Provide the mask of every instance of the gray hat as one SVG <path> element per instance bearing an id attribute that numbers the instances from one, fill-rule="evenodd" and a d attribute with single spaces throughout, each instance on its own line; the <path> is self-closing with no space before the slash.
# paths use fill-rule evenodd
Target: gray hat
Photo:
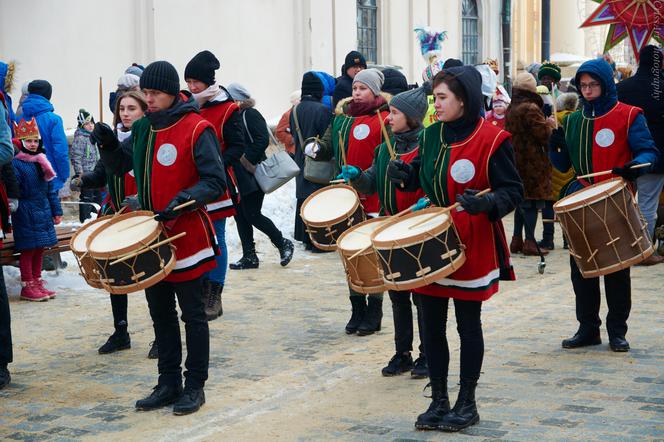
<path id="1" fill-rule="evenodd" d="M 374 68 L 366 69 L 361 71 L 356 74 L 353 80 L 353 84 L 356 82 L 360 82 L 364 84 L 372 91 L 375 96 L 379 96 L 384 82 L 384 77 L 383 73 L 378 70 Z"/>
<path id="2" fill-rule="evenodd" d="M 251 98 L 250 92 L 243 86 L 238 83 L 232 83 L 227 86 L 227 90 L 230 94 L 234 100 L 243 101 Z"/>
<path id="3" fill-rule="evenodd" d="M 430 83 L 426 82 L 423 86 L 418 88 L 399 93 L 392 98 L 389 103 L 390 107 L 396 108 L 402 112 L 407 116 L 417 121 L 422 121 L 424 118 L 428 109 L 427 92 L 431 92 Z"/>

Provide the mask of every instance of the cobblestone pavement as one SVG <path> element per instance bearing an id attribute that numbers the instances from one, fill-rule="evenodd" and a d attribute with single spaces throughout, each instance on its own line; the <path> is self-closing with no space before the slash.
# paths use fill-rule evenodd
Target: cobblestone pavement
<path id="1" fill-rule="evenodd" d="M 298 248 L 292 264 L 280 269 L 274 249 L 263 248 L 261 268 L 257 271 L 229 272 L 223 317 L 211 323 L 210 379 L 206 387 L 207 404 L 196 414 L 179 418 L 166 409 L 150 412 L 134 412 L 134 401 L 148 393 L 156 382 L 156 362 L 146 358 L 152 331 L 143 295 L 131 294 L 129 318 L 132 349 L 103 357 L 95 351 L 113 329 L 108 294 L 93 289 L 71 290 L 64 287 L 75 280 L 71 270 L 49 281 L 51 287 L 60 285 L 58 298 L 46 303 L 21 303 L 15 288 L 10 290 L 16 360 L 10 367 L 14 382 L 0 393 L 0 440 L 52 440 L 346 440 L 369 441 L 467 440 L 503 440 L 664 441 L 664 266 L 633 268 L 633 306 L 628 337 L 633 349 L 625 355 L 609 352 L 604 329 L 602 346 L 563 352 L 559 342 L 576 330 L 567 252 L 559 247 L 548 257 L 545 275 L 537 274 L 537 258 L 514 256 L 519 282 L 503 284 L 501 292 L 485 304 L 483 318 L 486 348 L 483 371 L 477 393 L 481 423 L 456 435 L 414 431 L 413 422 L 430 402 L 421 394 L 426 382 L 403 376 L 385 379 L 379 372 L 393 354 L 393 329 L 389 299 L 385 297 L 383 329 L 370 337 L 348 336 L 342 331 L 350 311 L 341 265 L 336 253 L 311 255 Z M 453 314 L 448 330 L 451 343 L 450 389 L 452 398 L 456 398 L 459 354 Z"/>

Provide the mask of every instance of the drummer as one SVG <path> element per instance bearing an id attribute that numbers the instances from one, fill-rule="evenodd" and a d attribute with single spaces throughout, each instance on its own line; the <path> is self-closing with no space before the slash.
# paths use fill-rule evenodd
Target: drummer
<path id="1" fill-rule="evenodd" d="M 661 158 L 649 131 L 641 109 L 618 101 L 611 66 L 601 58 L 584 62 L 576 73 L 575 82 L 582 94 L 582 108 L 563 119 L 562 127 L 554 132 L 551 139 L 551 161 L 558 170 L 565 171 L 572 167 L 576 176 L 612 169 L 613 174 L 580 180 L 574 178 L 561 190 L 561 196 L 580 190 L 583 186 L 619 176 L 631 181 L 652 169 Z M 576 299 L 576 316 L 580 326 L 572 338 L 562 340 L 562 347 L 568 349 L 601 344 L 600 331 L 601 320 L 599 316 L 600 300 L 599 277 L 583 278 L 574 260 L 570 255 L 571 277 Z M 627 321 L 631 308 L 631 292 L 630 269 L 626 268 L 604 276 L 604 283 L 608 308 L 606 322 L 610 349 L 616 352 L 627 352 L 630 347 L 625 337 L 627 330 Z M 651 162 L 653 166 L 635 169 L 630 166 Z"/>
<path id="2" fill-rule="evenodd" d="M 475 391 L 482 366 L 484 346 L 481 318 L 482 303 L 498 291 L 499 280 L 515 280 L 501 219 L 515 208 L 523 198 L 523 187 L 515 166 L 509 134 L 484 120 L 480 115 L 483 99 L 481 90 L 482 80 L 478 71 L 468 65 L 442 70 L 433 79 L 435 107 L 439 120 L 421 133 L 418 156 L 410 164 L 402 159 L 391 160 L 386 173 L 394 183 L 411 191 L 422 188 L 433 205 L 444 207 L 459 202 L 461 207 L 450 212 L 465 248 L 466 262 L 460 269 L 446 278 L 413 291 L 419 293 L 424 333 L 423 338 L 432 392 L 432 401 L 427 411 L 418 416 L 415 427 L 420 430 L 458 431 L 480 421 L 475 401 Z M 457 328 L 460 338 L 460 389 L 456 403 L 451 410 L 447 389 L 447 381 L 450 355 L 446 334 L 447 311 L 450 297 L 454 300 Z M 492 192 L 478 198 L 475 193 L 490 187 Z"/>
<path id="3" fill-rule="evenodd" d="M 176 69 L 167 61 L 156 61 L 147 66 L 141 77 L 140 84 L 148 104 L 146 116 L 132 124 L 133 156 L 121 148 L 111 128 L 104 124 L 96 123 L 93 135 L 98 141 L 105 168 L 115 174 L 122 174 L 133 168 L 137 182 L 139 203 L 143 209 L 155 211 L 163 223 L 168 237 L 186 231 L 186 237 L 173 242 L 176 247 L 176 263 L 173 272 L 164 280 L 145 290 L 159 351 L 158 367 L 159 375 L 158 383 L 149 396 L 136 402 L 136 410 L 151 410 L 174 404 L 173 411 L 177 416 L 197 411 L 205 402 L 203 387 L 208 376 L 209 352 L 209 329 L 204 309 L 202 277 L 215 266 L 215 256 L 218 252 L 211 221 L 202 207 L 220 197 L 226 191 L 226 180 L 218 142 L 212 125 L 198 115 L 198 107 L 193 98 L 179 90 L 180 82 Z M 185 326 L 187 349 L 185 383 L 183 391 L 181 367 L 182 351 L 179 323 L 175 306 L 177 297 Z M 195 205 L 175 211 L 178 205 L 195 200 Z"/>
<path id="4" fill-rule="evenodd" d="M 305 146 L 305 155 L 321 160 L 336 159 L 339 171 L 345 161 L 362 169 L 369 168 L 373 162 L 375 149 L 383 140 L 380 119 L 386 120 L 388 113 L 388 96 L 380 94 L 384 79 L 383 73 L 375 69 L 365 69 L 355 75 L 352 85 L 352 96 L 339 102 L 335 110 L 336 115 L 320 142 L 320 150 L 316 152 Z M 381 329 L 383 293 L 372 294 L 368 297 L 349 288 L 352 308 L 352 315 L 345 328 L 347 334 L 369 335 Z M 378 216 L 379 208 L 378 195 L 359 195 L 365 212 L 371 217 Z M 343 146 L 338 145 L 342 142 Z"/>
<path id="5" fill-rule="evenodd" d="M 373 165 L 364 171 L 355 165 L 342 166 L 342 173 L 336 178 L 343 178 L 362 194 L 371 195 L 378 193 L 382 215 L 394 215 L 412 206 L 425 194 L 421 188 L 416 192 L 403 192 L 388 179 L 386 171 L 392 153 L 385 142 L 377 147 Z M 412 378 L 424 378 L 428 376 L 428 370 L 422 344 L 422 330 L 419 294 L 412 292 L 412 299 L 417 309 L 418 327 L 420 335 L 419 357 L 413 362 L 411 354 L 413 341 L 413 323 L 410 291 L 396 291 L 390 290 L 389 294 L 392 304 L 396 352 L 382 372 L 383 376 L 394 376 L 411 370 Z M 387 121 L 393 135 L 391 142 L 396 156 L 408 164 L 418 155 L 419 136 L 423 127 L 422 122 L 428 109 L 427 96 L 431 94 L 431 87 L 428 81 L 425 86 L 400 93 L 392 98 L 389 105 L 390 111 Z"/>
<path id="6" fill-rule="evenodd" d="M 100 159 L 91 172 L 78 176 L 74 176 L 70 182 L 71 190 L 108 188 L 108 195 L 101 208 L 101 215 L 115 214 L 124 204 L 125 197 L 137 194 L 136 181 L 132 171 L 119 175 L 108 173 Z M 148 106 L 144 94 L 140 91 L 126 91 L 116 100 L 113 123 L 116 136 L 120 142 L 125 142 L 123 146 L 131 151 L 131 143 L 128 141 L 131 135 L 131 129 L 133 122 L 143 117 Z M 127 317 L 128 303 L 128 296 L 124 294 L 110 294 L 115 331 L 98 350 L 99 354 L 107 354 L 131 348 Z M 153 359 L 158 358 L 158 348 L 154 341 L 148 352 L 148 358 Z"/>

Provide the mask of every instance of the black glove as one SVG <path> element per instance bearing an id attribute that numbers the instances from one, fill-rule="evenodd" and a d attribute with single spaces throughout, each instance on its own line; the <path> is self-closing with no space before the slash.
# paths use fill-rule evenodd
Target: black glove
<path id="1" fill-rule="evenodd" d="M 553 130 L 550 137 L 549 142 L 549 146 L 550 150 L 558 152 L 566 151 L 566 142 L 565 135 L 563 129 L 559 127 L 559 128 Z"/>
<path id="2" fill-rule="evenodd" d="M 406 184 L 409 182 L 409 179 L 413 169 L 410 164 L 406 163 L 402 160 L 398 159 L 399 160 L 391 160 L 388 165 L 387 170 L 387 176 L 391 182 L 397 185 Z"/>
<path id="3" fill-rule="evenodd" d="M 99 123 L 98 121 L 95 125 L 90 137 L 91 142 L 97 145 L 101 149 L 110 150 L 114 150 L 119 145 L 118 140 L 111 127 L 104 123 Z"/>
<path id="4" fill-rule="evenodd" d="M 141 205 L 138 199 L 138 197 L 135 193 L 135 195 L 131 195 L 126 197 L 122 202 L 123 206 L 127 206 L 131 211 L 136 211 L 141 210 Z"/>
<path id="5" fill-rule="evenodd" d="M 464 194 L 462 195 L 456 195 L 456 199 L 460 204 L 462 208 L 470 214 L 474 215 L 485 212 L 488 212 L 494 208 L 495 204 L 493 193 L 489 193 L 479 197 L 475 195 L 480 191 L 473 189 L 465 189 Z"/>
<path id="6" fill-rule="evenodd" d="M 164 210 L 160 211 L 154 211 L 158 215 L 155 219 L 160 222 L 164 222 L 173 220 L 185 212 L 193 210 L 196 208 L 196 204 L 192 204 L 182 209 L 173 210 L 178 206 L 191 200 L 191 196 L 187 192 L 181 191 L 171 200 Z"/>
<path id="7" fill-rule="evenodd" d="M 628 162 L 622 167 L 617 167 L 612 169 L 612 173 L 620 176 L 626 180 L 630 181 L 634 181 L 639 176 L 642 169 L 632 169 L 632 167 L 640 163 L 633 160 Z"/>

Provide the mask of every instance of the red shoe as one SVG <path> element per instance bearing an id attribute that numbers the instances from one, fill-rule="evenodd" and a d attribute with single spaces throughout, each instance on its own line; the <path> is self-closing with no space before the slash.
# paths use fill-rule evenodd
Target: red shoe
<path id="1" fill-rule="evenodd" d="M 23 287 L 21 291 L 20 298 L 24 300 L 36 302 L 41 302 L 49 300 L 49 296 L 42 292 L 39 288 L 35 283 L 35 281 L 25 281 Z"/>
<path id="2" fill-rule="evenodd" d="M 56 296 L 56 292 L 50 290 L 45 287 L 44 280 L 40 278 L 34 280 L 34 283 L 39 290 L 43 293 L 49 297 L 49 299 L 54 299 Z"/>

